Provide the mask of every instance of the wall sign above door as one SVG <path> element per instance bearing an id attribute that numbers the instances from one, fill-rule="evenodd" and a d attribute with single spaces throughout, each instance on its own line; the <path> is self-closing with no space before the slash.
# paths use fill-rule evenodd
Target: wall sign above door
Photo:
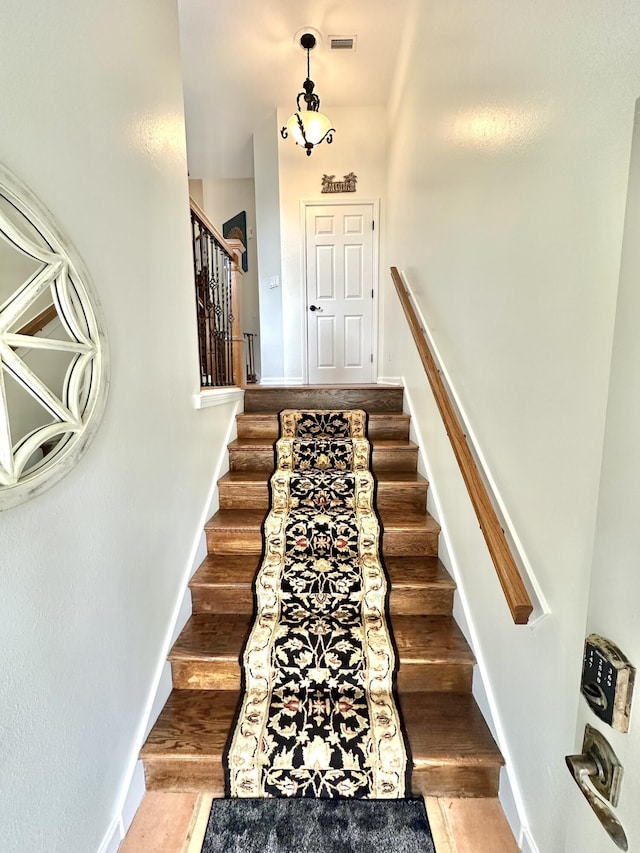
<path id="1" fill-rule="evenodd" d="M 324 174 L 322 178 L 322 193 L 339 193 L 356 192 L 357 176 L 352 172 L 343 176 L 343 180 L 335 181 L 335 175 L 328 175 Z"/>

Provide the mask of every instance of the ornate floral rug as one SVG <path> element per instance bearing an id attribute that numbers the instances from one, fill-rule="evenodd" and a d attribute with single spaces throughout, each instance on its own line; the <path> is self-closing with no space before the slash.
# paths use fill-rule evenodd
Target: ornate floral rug
<path id="1" fill-rule="evenodd" d="M 366 414 L 362 411 L 283 411 L 280 416 L 280 437 L 276 446 L 276 470 L 271 480 L 271 508 L 264 524 L 264 554 L 256 580 L 256 614 L 243 655 L 244 694 L 226 762 L 231 797 L 292 797 L 381 799 L 402 798 L 405 791 L 406 751 L 393 689 L 395 658 L 385 613 L 387 585 L 379 554 L 379 524 L 374 508 L 374 483 L 370 468 L 370 445 L 366 437 Z"/>

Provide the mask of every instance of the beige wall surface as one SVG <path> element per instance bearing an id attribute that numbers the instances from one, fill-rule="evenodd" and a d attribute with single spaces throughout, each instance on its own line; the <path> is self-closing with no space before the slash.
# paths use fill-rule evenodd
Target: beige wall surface
<path id="1" fill-rule="evenodd" d="M 637 370 L 640 360 L 640 290 L 637 285 L 640 271 L 640 114 L 637 110 L 632 153 L 612 361 L 592 575 L 592 582 L 586 634 L 595 632 L 608 638 L 618 645 L 636 668 L 640 665 L 640 574 L 637 567 L 640 550 L 640 527 L 638 523 L 638 508 L 640 504 L 640 447 L 638 440 L 640 425 L 640 387 Z M 630 851 L 640 846 L 640 730 L 638 685 L 636 685 L 628 734 L 617 732 L 597 719 L 584 701 L 580 701 L 575 744 L 576 752 L 580 752 L 585 724 L 597 727 L 610 742 L 625 769 L 617 814 L 626 832 Z M 596 853 L 615 849 L 584 799 L 575 790 L 571 805 L 564 853 Z"/>
<path id="2" fill-rule="evenodd" d="M 564 765 L 564 754 L 575 751 L 578 687 L 588 599 L 634 105 L 640 90 L 640 14 L 635 4 L 585 2 L 512 4 L 498 0 L 484 5 L 415 3 L 409 19 L 389 116 L 387 259 L 405 273 L 429 326 L 551 613 L 532 628 L 513 627 L 467 498 L 388 279 L 383 310 L 383 375 L 404 377 L 427 458 L 432 502 L 444 525 L 444 540 L 467 610 L 468 625 L 482 669 L 520 813 L 509 809 L 513 825 L 530 824 L 523 850 L 554 851 L 565 849 L 566 809 L 578 793 Z"/>
<path id="3" fill-rule="evenodd" d="M 231 406 L 196 412 L 191 399 L 199 384 L 189 228 L 187 177 L 176 7 L 174 0 L 132 0 L 107 4 L 93 0 L 44 3 L 27 0 L 3 8 L 0 49 L 3 104 L 0 113 L 0 160 L 36 194 L 69 237 L 89 271 L 102 306 L 111 354 L 111 388 L 102 424 L 81 462 L 57 485 L 30 502 L 0 513 L 0 633 L 3 648 L 0 683 L 0 748 L 2 771 L 0 806 L 0 849 L 5 853 L 39 850 L 82 853 L 115 848 L 118 836 L 111 835 L 138 748 L 153 687 L 169 642 L 173 615 L 186 580 L 209 495 L 219 447 L 227 432 Z"/>

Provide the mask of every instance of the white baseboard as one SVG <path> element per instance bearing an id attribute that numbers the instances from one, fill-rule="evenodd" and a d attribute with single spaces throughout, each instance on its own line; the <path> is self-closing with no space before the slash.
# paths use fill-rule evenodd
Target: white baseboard
<path id="1" fill-rule="evenodd" d="M 113 819 L 101 843 L 97 853 L 117 853 L 128 831 L 145 794 L 145 786 L 144 771 L 142 761 L 137 761 L 129 788 L 126 795 L 121 814 Z"/>
<path id="2" fill-rule="evenodd" d="M 129 765 L 123 776 L 120 794 L 116 801 L 117 815 L 111 824 L 97 853 L 115 853 L 126 833 L 123 815 L 132 820 L 145 792 L 144 777 L 141 763 L 138 758 L 141 747 L 172 689 L 171 669 L 167 656 L 174 639 L 183 627 L 180 623 L 191 615 L 191 600 L 188 582 L 206 555 L 206 543 L 203 556 L 203 527 L 209 517 L 210 509 L 217 501 L 217 483 L 225 463 L 228 470 L 228 454 L 225 449 L 221 454 L 213 475 L 211 487 L 201 515 L 183 579 L 182 596 L 176 603 L 173 613 L 169 620 L 169 626 L 145 709 L 142 714 L 138 735 L 135 739 Z M 226 448 L 235 433 L 236 425 L 236 416 L 244 395 L 238 395 L 229 420 L 229 425 L 222 447 Z"/>
<path id="3" fill-rule="evenodd" d="M 528 828 L 528 827 L 523 826 L 521 830 L 519 845 L 522 853 L 539 853 L 539 850 L 532 837 Z"/>
<path id="4" fill-rule="evenodd" d="M 282 386 L 301 385 L 305 384 L 302 376 L 290 377 L 283 376 L 285 377 L 261 377 L 260 382 L 260 386 L 274 386 L 278 387 Z"/>
<path id="5" fill-rule="evenodd" d="M 403 378 L 395 376 L 378 376 L 377 381 L 376 379 L 377 384 L 394 385 L 403 385 Z"/>
<path id="6" fill-rule="evenodd" d="M 113 820 L 98 849 L 97 853 L 117 853 L 124 836 L 122 830 L 121 819 L 118 817 Z"/>
<path id="7" fill-rule="evenodd" d="M 120 817 L 122 828 L 123 839 L 129 829 L 137 811 L 144 797 L 146 789 L 143 762 L 139 760 L 136 764 L 129 789 L 127 793 Z"/>
<path id="8" fill-rule="evenodd" d="M 151 710 L 149 713 L 143 738 L 143 742 L 145 741 L 170 695 L 172 688 L 172 678 L 171 665 L 168 660 L 165 660 L 159 680 L 157 685 Z"/>
<path id="9" fill-rule="evenodd" d="M 505 766 L 501 772 L 499 796 L 506 817 L 516 838 L 523 840 L 531 846 L 522 848 L 529 853 L 538 853 L 526 826 L 526 812 L 521 791 L 513 770 L 509 746 L 496 699 L 488 677 L 488 668 L 465 594 L 464 586 L 460 581 L 461 575 L 450 545 L 451 540 L 446 520 L 441 509 L 437 483 L 430 482 L 428 493 L 428 508 L 441 526 L 439 554 L 441 560 L 457 584 L 454 602 L 454 616 L 469 643 L 476 658 L 476 668 L 473 680 L 473 694 L 505 759 Z M 411 437 L 419 446 L 418 469 L 429 479 L 429 472 L 425 450 L 425 444 L 415 412 L 411 397 L 405 386 L 405 409 L 411 416 Z"/>

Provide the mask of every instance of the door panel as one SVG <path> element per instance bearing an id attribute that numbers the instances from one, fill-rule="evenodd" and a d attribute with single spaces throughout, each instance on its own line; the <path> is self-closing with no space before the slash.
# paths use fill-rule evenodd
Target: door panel
<path id="1" fill-rule="evenodd" d="M 374 273 L 373 204 L 307 205 L 306 210 L 306 233 L 305 262 L 307 298 L 308 378 L 311 384 L 365 383 L 373 381 L 373 309 Z"/>
<path id="2" fill-rule="evenodd" d="M 346 316 L 344 325 L 345 327 L 344 335 L 345 343 L 345 366 L 349 368 L 360 368 L 364 367 L 363 348 L 364 340 L 361 316 Z"/>
<path id="3" fill-rule="evenodd" d="M 318 300 L 328 299 L 330 300 L 335 299 L 335 262 L 334 247 L 322 245 L 316 247 L 316 262 L 315 279 L 317 283 L 317 296 Z"/>
<path id="4" fill-rule="evenodd" d="M 317 364 L 320 369 L 335 369 L 337 364 L 336 353 L 336 340 L 335 317 L 323 316 L 317 318 Z"/>

